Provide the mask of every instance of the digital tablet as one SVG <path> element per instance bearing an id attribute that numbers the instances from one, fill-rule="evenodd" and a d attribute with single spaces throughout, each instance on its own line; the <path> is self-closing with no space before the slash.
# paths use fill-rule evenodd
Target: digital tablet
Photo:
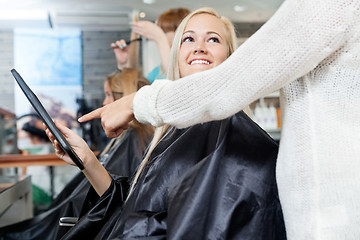
<path id="1" fill-rule="evenodd" d="M 33 92 L 28 86 L 17 71 L 14 69 L 12 69 L 11 72 L 15 79 L 27 98 L 41 118 L 47 127 L 59 143 L 61 147 L 71 158 L 76 165 L 82 170 L 85 169 L 81 160 L 74 151 L 63 135 L 57 127 L 37 97 Z"/>

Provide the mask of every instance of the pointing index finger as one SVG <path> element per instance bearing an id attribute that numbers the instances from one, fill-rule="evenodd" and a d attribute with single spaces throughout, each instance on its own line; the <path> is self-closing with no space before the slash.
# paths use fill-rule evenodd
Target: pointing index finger
<path id="1" fill-rule="evenodd" d="M 80 123 L 88 121 L 93 119 L 100 118 L 101 118 L 101 114 L 103 110 L 103 107 L 99 108 L 91 112 L 84 115 L 77 120 L 80 122 Z"/>

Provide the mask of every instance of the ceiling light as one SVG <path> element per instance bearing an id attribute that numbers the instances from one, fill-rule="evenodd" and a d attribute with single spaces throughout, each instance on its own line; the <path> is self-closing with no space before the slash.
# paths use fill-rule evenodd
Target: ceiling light
<path id="1" fill-rule="evenodd" d="M 243 12 L 247 9 L 246 8 L 245 6 L 235 5 L 234 7 L 234 11 L 239 12 Z"/>
<path id="2" fill-rule="evenodd" d="M 156 2 L 156 0 L 143 0 L 143 3 L 148 4 L 152 4 Z"/>
<path id="3" fill-rule="evenodd" d="M 46 19 L 48 18 L 48 14 L 46 11 L 36 10 L 0 10 L 0 19 L 9 19 L 17 20 L 21 19 L 32 20 L 39 20 Z"/>
<path id="4" fill-rule="evenodd" d="M 146 17 L 146 13 L 144 12 L 140 12 L 139 15 L 140 18 L 145 18 Z"/>

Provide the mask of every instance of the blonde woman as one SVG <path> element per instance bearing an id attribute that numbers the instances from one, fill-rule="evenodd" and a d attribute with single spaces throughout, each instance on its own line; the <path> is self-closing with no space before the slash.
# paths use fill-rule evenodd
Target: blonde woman
<path id="1" fill-rule="evenodd" d="M 127 238 L 178 239 L 284 239 L 285 235 L 281 209 L 277 195 L 277 189 L 275 179 L 275 161 L 278 147 L 275 142 L 248 117 L 242 111 L 225 120 L 196 125 L 185 129 L 174 129 L 167 126 L 157 129 L 151 145 L 130 186 L 125 178 L 121 178 L 116 181 L 109 176 L 83 142 L 78 136 L 63 126 L 58 126 L 83 161 L 85 168 L 84 173 L 88 177 L 94 188 L 89 194 L 88 213 L 63 237 L 67 239 L 91 238 L 102 239 Z M 170 60 L 169 79 L 176 79 L 215 67 L 227 59 L 236 48 L 236 40 L 233 26 L 227 19 L 220 16 L 213 10 L 208 8 L 195 11 L 183 20 L 175 35 Z M 47 133 L 54 144 L 57 154 L 67 162 L 73 164 L 54 140 L 49 131 Z M 242 145 L 235 145 L 235 139 L 241 139 Z"/>

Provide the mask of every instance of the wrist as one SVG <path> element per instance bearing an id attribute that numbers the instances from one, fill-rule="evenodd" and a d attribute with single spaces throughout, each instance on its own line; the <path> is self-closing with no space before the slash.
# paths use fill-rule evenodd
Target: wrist
<path id="1" fill-rule="evenodd" d="M 89 149 L 89 151 L 85 156 L 83 160 L 84 170 L 82 171 L 88 171 L 89 169 L 93 169 L 94 166 L 97 161 L 97 159 L 94 153 Z"/>
<path id="2" fill-rule="evenodd" d="M 116 71 L 121 72 L 123 71 L 124 67 L 124 65 L 122 64 L 117 64 L 117 66 Z"/>

